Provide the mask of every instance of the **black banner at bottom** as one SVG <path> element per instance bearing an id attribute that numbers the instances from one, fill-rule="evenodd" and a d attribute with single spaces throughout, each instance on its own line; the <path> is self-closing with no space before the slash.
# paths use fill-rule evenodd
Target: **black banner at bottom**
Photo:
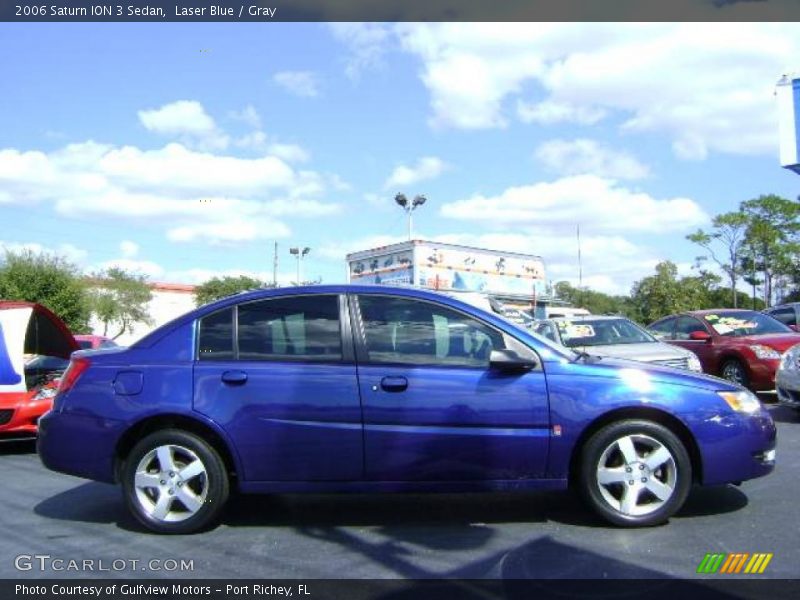
<path id="1" fill-rule="evenodd" d="M 720 578 L 690 580 L 668 579 L 541 580 L 321 580 L 316 579 L 262 580 L 120 580 L 99 579 L 22 581 L 18 580 L 0 580 L 0 597 L 4 600 L 16 599 L 79 600 L 91 599 L 112 600 L 252 600 L 379 600 L 505 600 L 584 599 L 623 600 L 645 597 L 649 600 L 668 600 L 696 598 L 720 599 L 724 598 L 757 599 L 768 597 L 775 600 L 800 598 L 800 580 Z"/>

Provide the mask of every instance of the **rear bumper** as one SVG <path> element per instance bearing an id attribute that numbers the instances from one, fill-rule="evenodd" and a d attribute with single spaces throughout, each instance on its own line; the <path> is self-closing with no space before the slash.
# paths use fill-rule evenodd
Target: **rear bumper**
<path id="1" fill-rule="evenodd" d="M 51 470 L 93 480 L 111 483 L 115 482 L 114 459 L 116 446 L 123 429 L 122 422 L 81 415 L 61 413 L 50 411 L 39 419 L 39 434 L 37 444 L 37 450 L 44 466 Z"/>

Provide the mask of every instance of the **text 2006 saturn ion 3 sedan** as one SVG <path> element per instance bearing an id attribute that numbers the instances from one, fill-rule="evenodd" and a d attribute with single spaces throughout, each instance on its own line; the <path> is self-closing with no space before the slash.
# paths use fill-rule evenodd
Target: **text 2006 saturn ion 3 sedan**
<path id="1" fill-rule="evenodd" d="M 773 421 L 753 394 L 736 385 L 716 378 L 636 362 L 587 356 L 555 345 L 499 317 L 443 295 L 412 289 L 341 285 L 253 291 L 208 304 L 154 331 L 129 348 L 75 353 L 50 412 L 40 422 L 39 452 L 45 465 L 54 470 L 122 486 L 126 504 L 140 522 L 159 533 L 185 533 L 203 528 L 218 518 L 232 486 L 248 493 L 311 492 L 463 491 L 558 489 L 573 485 L 595 511 L 616 525 L 638 526 L 662 523 L 682 506 L 692 485 L 737 482 L 769 474 L 774 468 L 776 433 Z"/>

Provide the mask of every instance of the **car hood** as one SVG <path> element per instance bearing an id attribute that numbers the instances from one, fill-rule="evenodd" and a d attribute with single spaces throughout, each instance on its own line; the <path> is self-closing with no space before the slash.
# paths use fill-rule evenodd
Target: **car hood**
<path id="1" fill-rule="evenodd" d="M 783 352 L 796 344 L 800 343 L 800 333 L 784 333 L 780 334 L 773 334 L 755 335 L 736 337 L 727 339 L 735 340 L 740 343 L 750 345 L 754 345 L 758 344 L 770 347 L 780 352 Z"/>
<path id="2" fill-rule="evenodd" d="M 637 381 L 641 380 L 642 376 L 648 378 L 654 383 L 663 383 L 700 388 L 714 391 L 721 390 L 736 391 L 743 389 L 731 382 L 714 376 L 681 369 L 676 369 L 651 363 L 620 358 L 589 356 L 584 363 L 597 375 L 617 378 L 623 380 L 632 378 Z"/>
<path id="3" fill-rule="evenodd" d="M 622 358 L 646 362 L 654 362 L 679 359 L 685 358 L 692 354 L 690 351 L 659 342 L 640 343 L 604 345 L 592 346 L 581 348 L 589 354 L 608 357 Z"/>

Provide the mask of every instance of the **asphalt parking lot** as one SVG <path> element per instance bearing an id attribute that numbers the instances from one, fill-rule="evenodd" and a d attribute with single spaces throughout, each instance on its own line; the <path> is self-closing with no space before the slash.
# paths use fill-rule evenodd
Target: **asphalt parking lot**
<path id="1" fill-rule="evenodd" d="M 32 443 L 5 443 L 0 448 L 0 578 L 82 577 L 176 577 L 175 571 L 146 570 L 150 560 L 160 560 L 152 568 L 175 566 L 167 561 L 193 561 L 193 569 L 178 576 L 193 578 L 692 578 L 705 553 L 770 552 L 775 555 L 762 577 L 797 578 L 800 523 L 798 475 L 800 471 L 800 417 L 790 410 L 772 405 L 771 409 L 779 428 L 778 463 L 774 474 L 742 485 L 694 489 L 684 509 L 665 526 L 629 531 L 608 526 L 586 511 L 578 499 L 561 492 L 482 495 L 340 495 L 235 497 L 219 527 L 199 535 L 166 537 L 147 533 L 128 516 L 118 488 L 48 472 L 41 466 Z M 124 568 L 102 572 L 37 570 L 19 571 L 14 566 L 18 555 L 48 555 L 53 559 L 98 561 L 110 569 L 114 560 L 126 561 Z"/>

